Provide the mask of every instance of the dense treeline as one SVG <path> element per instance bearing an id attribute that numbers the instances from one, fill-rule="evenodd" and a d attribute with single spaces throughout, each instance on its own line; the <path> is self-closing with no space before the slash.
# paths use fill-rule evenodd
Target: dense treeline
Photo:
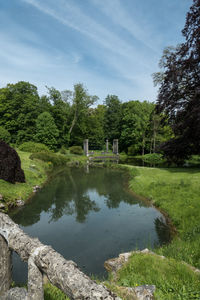
<path id="1" fill-rule="evenodd" d="M 51 150 L 57 150 L 63 146 L 66 148 L 73 145 L 82 145 L 84 139 L 89 138 L 90 149 L 103 149 L 107 138 L 111 144 L 113 139 L 119 139 L 120 150 L 134 154 L 142 154 L 151 152 L 155 152 L 155 147 L 162 141 L 168 139 L 171 135 L 170 129 L 160 124 L 160 117 L 155 114 L 155 104 L 146 101 L 142 102 L 136 101 L 121 102 L 117 96 L 113 95 L 108 95 L 102 105 L 96 105 L 98 97 L 89 95 L 88 91 L 84 88 L 82 84 L 76 84 L 73 91 L 68 90 L 61 92 L 52 87 L 47 89 L 47 95 L 39 96 L 38 94 L 37 87 L 27 82 L 20 82 L 13 84 L 9 84 L 5 87 L 0 89 L 0 136 L 8 142 L 18 145 L 28 141 L 33 141 L 47 145 Z"/>

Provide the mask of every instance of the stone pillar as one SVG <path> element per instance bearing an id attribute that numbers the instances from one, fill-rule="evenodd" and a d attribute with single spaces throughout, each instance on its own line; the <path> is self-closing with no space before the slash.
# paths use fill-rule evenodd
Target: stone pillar
<path id="1" fill-rule="evenodd" d="M 12 267 L 11 252 L 5 239 L 0 235 L 0 294 L 9 290 L 12 280 Z"/>
<path id="2" fill-rule="evenodd" d="M 43 276 L 38 267 L 35 265 L 34 260 L 31 256 L 30 256 L 28 260 L 28 299 L 31 300 L 42 300 L 44 299 L 43 282 Z"/>
<path id="3" fill-rule="evenodd" d="M 87 156 L 89 156 L 88 152 L 89 150 L 88 143 L 88 139 L 85 139 L 83 144 L 84 150 L 84 154 Z"/>
<path id="4" fill-rule="evenodd" d="M 118 139 L 114 139 L 113 142 L 113 153 L 117 155 L 118 155 Z"/>
<path id="5" fill-rule="evenodd" d="M 109 151 L 109 143 L 107 138 L 106 143 L 106 153 L 110 152 Z"/>

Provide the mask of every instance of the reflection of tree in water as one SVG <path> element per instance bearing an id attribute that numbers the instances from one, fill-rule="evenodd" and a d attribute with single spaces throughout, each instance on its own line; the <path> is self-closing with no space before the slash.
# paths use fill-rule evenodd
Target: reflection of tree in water
<path id="1" fill-rule="evenodd" d="M 106 200 L 106 205 L 110 208 L 117 208 L 122 201 L 132 204 L 139 202 L 123 188 L 123 183 L 125 180 L 124 172 L 113 170 L 91 168 L 89 173 L 84 173 L 83 169 L 76 168 L 71 169 L 67 169 L 59 175 L 56 175 L 51 181 L 51 182 L 35 195 L 31 201 L 21 210 L 11 215 L 12 219 L 17 223 L 23 226 L 28 226 L 37 223 L 40 219 L 40 215 L 42 211 L 50 213 L 49 222 L 55 221 L 59 219 L 64 215 L 75 215 L 78 222 L 85 222 L 90 211 L 96 212 L 100 209 L 98 207 L 88 190 L 93 190 L 99 194 L 105 196 Z"/>
<path id="2" fill-rule="evenodd" d="M 155 227 L 158 237 L 160 245 L 168 243 L 171 241 L 171 236 L 170 227 L 167 225 L 165 220 L 161 217 L 160 218 L 156 218 L 154 222 L 155 223 Z"/>

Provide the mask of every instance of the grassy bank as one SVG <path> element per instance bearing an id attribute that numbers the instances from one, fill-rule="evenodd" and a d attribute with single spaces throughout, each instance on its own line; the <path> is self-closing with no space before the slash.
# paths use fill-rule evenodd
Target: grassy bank
<path id="1" fill-rule="evenodd" d="M 9 206 L 14 206 L 17 200 L 22 199 L 20 200 L 26 201 L 33 193 L 33 187 L 37 185 L 41 186 L 47 179 L 47 175 L 46 171 L 47 171 L 49 167 L 48 163 L 42 162 L 43 161 L 34 160 L 34 161 L 29 158 L 30 154 L 30 153 L 26 152 L 18 151 L 19 157 L 20 155 L 22 169 L 24 170 L 25 174 L 26 182 L 24 183 L 18 183 L 12 184 L 3 180 L 0 179 L 0 193 L 3 197 L 4 202 L 6 206 L 6 208 Z"/>
<path id="2" fill-rule="evenodd" d="M 137 167 L 127 166 L 131 174 L 130 187 L 136 194 L 149 198 L 155 205 L 166 212 L 177 229 L 177 234 L 169 245 L 166 245 L 154 251 L 165 256 L 170 259 L 159 262 L 157 258 L 144 255 L 133 255 L 126 266 L 118 274 L 118 285 L 132 286 L 146 284 L 154 284 L 157 286 L 156 299 L 182 299 L 186 300 L 193 299 L 200 299 L 200 275 L 194 273 L 180 262 L 184 261 L 200 269 L 200 199 L 199 195 L 200 185 L 200 169 L 161 169 Z"/>

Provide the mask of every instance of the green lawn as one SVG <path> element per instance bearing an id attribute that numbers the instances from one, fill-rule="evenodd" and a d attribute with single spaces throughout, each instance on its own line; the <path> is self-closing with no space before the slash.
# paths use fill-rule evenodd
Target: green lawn
<path id="1" fill-rule="evenodd" d="M 145 197 L 151 200 L 153 204 L 167 213 L 176 229 L 177 233 L 170 244 L 154 250 L 156 252 L 167 257 L 166 260 L 161 261 L 157 258 L 146 255 L 133 255 L 128 264 L 120 271 L 117 284 L 128 286 L 132 286 L 144 284 L 155 284 L 157 288 L 156 295 L 156 299 L 164 300 L 179 299 L 189 300 L 190 299 L 200 299 L 200 275 L 195 274 L 180 262 L 184 261 L 200 269 L 200 197 L 199 193 L 200 189 L 200 169 L 174 169 L 163 169 L 139 167 L 126 166 L 131 175 L 130 184 L 130 188 L 137 194 Z"/>

